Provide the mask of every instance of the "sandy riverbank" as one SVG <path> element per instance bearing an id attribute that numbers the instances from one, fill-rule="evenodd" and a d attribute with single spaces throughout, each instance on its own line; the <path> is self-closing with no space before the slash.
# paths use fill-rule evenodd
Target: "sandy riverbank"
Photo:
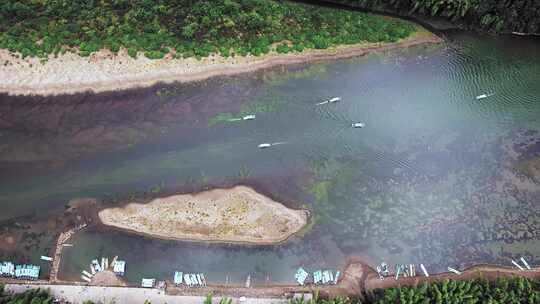
<path id="1" fill-rule="evenodd" d="M 161 198 L 157 198 L 145 204 L 131 203 L 119 208 L 109 208 L 99 211 L 98 216 L 104 225 L 140 234 L 163 239 L 242 243 L 267 244 L 273 244 L 283 242 L 306 225 L 308 221 L 308 212 L 304 210 L 292 210 L 246 186 L 237 186 L 230 189 L 216 189 L 193 194 L 182 194 Z"/>
<path id="2" fill-rule="evenodd" d="M 51 56 L 48 61 L 42 64 L 38 58 L 21 59 L 14 56 L 6 50 L 0 50 L 0 93 L 8 93 L 14 95 L 48 95 L 69 94 L 87 91 L 101 92 L 151 86 L 159 82 L 169 83 L 174 82 L 187 82 L 201 80 L 220 75 L 230 75 L 249 72 L 278 65 L 291 64 L 319 60 L 324 60 L 360 56 L 371 52 L 388 50 L 428 43 L 437 43 L 442 42 L 440 38 L 424 29 L 419 27 L 418 31 L 406 39 L 393 43 L 366 43 L 336 47 L 325 50 L 307 50 L 301 53 L 279 54 L 274 52 L 258 57 L 252 56 L 228 58 L 224 58 L 218 55 L 213 55 L 199 61 L 193 58 L 185 59 L 174 59 L 170 56 L 159 60 L 151 60 L 139 55 L 136 59 L 128 56 L 126 50 L 121 50 L 116 56 L 108 51 L 101 51 L 93 54 L 89 57 L 81 57 L 76 54 L 68 53 L 57 57 Z"/>

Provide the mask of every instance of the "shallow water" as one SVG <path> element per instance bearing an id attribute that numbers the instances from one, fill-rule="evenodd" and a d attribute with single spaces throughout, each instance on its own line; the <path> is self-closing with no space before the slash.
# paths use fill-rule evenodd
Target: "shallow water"
<path id="1" fill-rule="evenodd" d="M 242 282 L 249 273 L 256 282 L 292 282 L 295 269 L 302 265 L 309 269 L 342 266 L 348 256 L 360 256 L 370 263 L 424 263 L 431 272 L 480 263 L 509 264 L 509 259 L 524 256 L 532 263 L 540 263 L 540 177 L 523 169 L 523 162 L 540 157 L 540 40 L 521 38 L 477 36 L 449 32 L 446 45 L 417 47 L 345 60 L 274 69 L 235 77 L 219 78 L 189 85 L 161 86 L 150 89 L 119 93 L 41 98 L 0 97 L 0 191 L 1 219 L 61 209 L 72 198 L 90 196 L 110 201 L 147 192 L 166 193 L 176 190 L 245 183 L 293 207 L 306 206 L 313 211 L 315 222 L 312 230 L 280 246 L 237 246 L 160 241 L 118 232 L 88 230 L 77 234 L 64 254 L 61 277 L 75 280 L 94 257 L 118 255 L 127 261 L 127 280 L 137 282 L 144 276 L 170 279 L 174 270 L 205 272 L 212 282 Z M 219 113 L 230 113 L 234 117 L 256 112 L 255 121 L 227 122 L 214 119 Z M 316 106 L 319 101 L 335 96 L 343 97 L 339 103 Z M 265 150 L 256 149 L 263 142 L 285 142 Z M 352 122 L 365 122 L 364 129 L 351 128 Z M 495 94 L 477 101 L 479 94 Z"/>

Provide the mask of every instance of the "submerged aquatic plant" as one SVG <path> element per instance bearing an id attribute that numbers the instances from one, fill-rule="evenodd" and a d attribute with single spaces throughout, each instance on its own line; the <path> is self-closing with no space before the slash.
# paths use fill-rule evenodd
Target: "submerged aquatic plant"
<path id="1" fill-rule="evenodd" d="M 239 178 L 244 179 L 249 178 L 251 175 L 251 173 L 249 169 L 246 165 L 242 165 L 242 167 L 240 169 L 238 174 Z"/>
<path id="2" fill-rule="evenodd" d="M 225 112 L 227 113 L 220 113 L 212 117 L 208 120 L 208 127 L 211 127 L 216 125 L 220 123 L 223 123 L 235 118 L 234 117 L 232 113 Z"/>
<path id="3" fill-rule="evenodd" d="M 332 186 L 332 182 L 330 181 L 318 181 L 313 184 L 309 190 L 309 194 L 310 193 L 315 196 L 316 202 L 319 203 L 328 202 L 329 198 L 329 192 Z"/>

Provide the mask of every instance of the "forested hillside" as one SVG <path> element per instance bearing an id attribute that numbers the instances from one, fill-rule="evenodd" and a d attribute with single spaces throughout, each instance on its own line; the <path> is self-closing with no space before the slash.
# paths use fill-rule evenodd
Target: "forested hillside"
<path id="1" fill-rule="evenodd" d="M 36 56 L 45 58 L 52 53 L 56 54 L 68 51 L 78 52 L 83 57 L 105 47 L 116 53 L 123 46 L 133 58 L 140 52 L 150 58 L 161 58 L 169 52 L 176 57 L 205 57 L 212 53 L 217 52 L 226 57 L 233 55 L 264 54 L 273 49 L 283 53 L 311 48 L 324 49 L 337 44 L 352 44 L 365 41 L 372 42 L 392 42 L 410 35 L 416 28 L 412 23 L 369 14 L 295 3 L 266 0 L 116 0 L 107 1 L 85 0 L 27 1 L 19 0 L 0 0 L 0 48 L 20 53 L 24 56 Z"/>
<path id="2" fill-rule="evenodd" d="M 459 22 L 467 25 L 471 28 L 499 32 L 519 32 L 540 34 L 540 1 L 536 0 L 517 0 L 513 1 L 503 0 L 326 0 L 325 2 L 331 2 L 350 5 L 366 9 L 379 10 L 393 12 L 405 16 L 411 16 L 415 14 L 427 16 L 435 16 L 444 18 L 454 22 Z"/>

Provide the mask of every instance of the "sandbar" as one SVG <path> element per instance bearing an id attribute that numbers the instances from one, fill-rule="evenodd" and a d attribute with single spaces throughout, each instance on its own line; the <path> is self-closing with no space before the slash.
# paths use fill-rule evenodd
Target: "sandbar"
<path id="1" fill-rule="evenodd" d="M 308 210 L 297 210 L 291 209 L 265 196 L 246 186 L 236 186 L 229 189 L 214 189 L 192 194 L 180 194 L 154 199 L 147 203 L 129 203 L 121 207 L 102 209 L 98 214 L 100 221 L 107 226 L 131 232 L 161 239 L 232 243 L 273 244 L 281 243 L 303 228 L 308 222 L 309 214 Z"/>

